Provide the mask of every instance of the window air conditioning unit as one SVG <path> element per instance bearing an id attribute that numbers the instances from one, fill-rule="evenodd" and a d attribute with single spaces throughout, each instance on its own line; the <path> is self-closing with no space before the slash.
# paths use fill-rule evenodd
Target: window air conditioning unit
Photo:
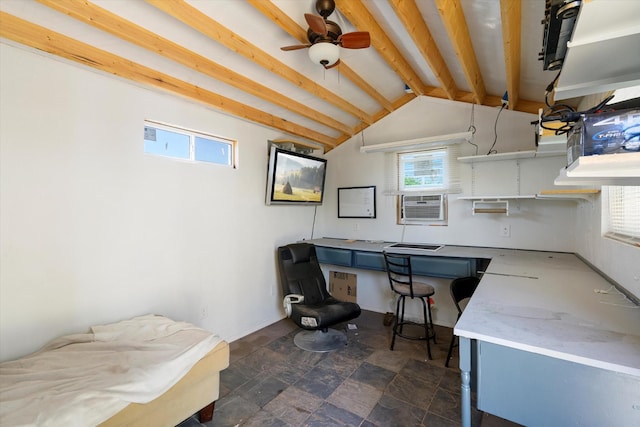
<path id="1" fill-rule="evenodd" d="M 438 195 L 422 195 L 418 196 L 404 195 L 402 196 L 401 215 L 401 219 L 407 222 L 418 222 L 441 221 L 445 220 L 445 194 L 440 194 Z"/>

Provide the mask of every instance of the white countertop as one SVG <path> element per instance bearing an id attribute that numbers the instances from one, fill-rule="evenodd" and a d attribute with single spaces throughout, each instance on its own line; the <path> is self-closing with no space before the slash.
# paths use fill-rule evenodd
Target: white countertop
<path id="1" fill-rule="evenodd" d="M 491 262 L 478 287 L 454 329 L 455 334 L 461 336 L 640 377 L 640 308 L 624 297 L 606 280 L 574 254 L 507 249 L 455 246 L 447 246 L 435 252 L 415 251 L 420 255 L 480 258 L 489 258 Z M 392 242 L 378 242 L 324 238 L 308 241 L 317 245 L 344 249 L 380 252 Z M 594 289 L 609 293 L 596 293 Z"/>
<path id="2" fill-rule="evenodd" d="M 640 308 L 629 301 L 596 272 L 574 255 L 570 254 L 521 251 L 494 257 L 474 294 L 454 329 L 456 335 L 483 341 L 640 377 Z M 596 293 L 593 289 L 608 291 L 608 294 Z"/>
<path id="3" fill-rule="evenodd" d="M 390 248 L 389 252 L 410 253 L 418 255 L 472 258 L 490 258 L 504 253 L 519 252 L 519 250 L 509 249 L 502 249 L 464 246 L 444 245 L 441 249 L 434 251 L 406 250 L 394 248 Z M 382 252 L 388 246 L 398 242 L 389 242 L 366 240 L 356 240 L 332 238 L 318 238 L 305 241 L 320 246 L 342 249 L 375 252 Z M 437 242 L 428 242 L 424 244 L 440 244 Z"/>

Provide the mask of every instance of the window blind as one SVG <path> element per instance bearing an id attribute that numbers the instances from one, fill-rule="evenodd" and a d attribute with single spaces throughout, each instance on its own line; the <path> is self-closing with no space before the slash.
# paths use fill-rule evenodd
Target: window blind
<path id="1" fill-rule="evenodd" d="M 459 193 L 461 190 L 459 164 L 457 160 L 459 153 L 459 145 L 450 145 L 450 146 L 418 151 L 399 153 L 385 153 L 385 172 L 386 176 L 385 195 L 400 195 L 405 194 L 422 195 L 448 193 Z"/>
<path id="2" fill-rule="evenodd" d="M 636 245 L 640 245 L 640 186 L 608 186 L 608 217 L 607 236 L 628 242 Z"/>

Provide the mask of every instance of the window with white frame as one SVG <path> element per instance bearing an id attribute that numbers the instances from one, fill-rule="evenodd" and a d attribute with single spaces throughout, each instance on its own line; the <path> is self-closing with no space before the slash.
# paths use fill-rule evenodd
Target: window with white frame
<path id="1" fill-rule="evenodd" d="M 157 155 L 179 159 L 218 164 L 232 167 L 236 167 L 235 155 L 236 141 L 182 128 L 149 121 L 145 121 L 144 132 L 144 152 L 148 154 Z"/>
<path id="2" fill-rule="evenodd" d="M 446 182 L 447 175 L 446 164 L 446 150 L 436 150 L 398 154 L 399 168 L 399 191 L 403 192 L 408 191 L 419 191 L 444 189 Z"/>
<path id="3" fill-rule="evenodd" d="M 395 153 L 394 171 L 395 179 L 392 192 L 398 196 L 398 223 L 405 224 L 420 224 L 437 222 L 446 225 L 447 194 L 460 192 L 459 168 L 457 160 L 458 154 L 458 148 L 455 144 L 450 146 L 418 151 Z"/>
<path id="4" fill-rule="evenodd" d="M 607 186 L 608 202 L 603 208 L 608 210 L 606 216 L 607 220 L 605 235 L 640 247 L 640 186 Z"/>
<path id="5" fill-rule="evenodd" d="M 417 194 L 455 193 L 460 191 L 459 169 L 457 159 L 457 146 L 449 146 L 434 149 L 410 152 L 396 153 L 397 159 L 397 194 Z"/>

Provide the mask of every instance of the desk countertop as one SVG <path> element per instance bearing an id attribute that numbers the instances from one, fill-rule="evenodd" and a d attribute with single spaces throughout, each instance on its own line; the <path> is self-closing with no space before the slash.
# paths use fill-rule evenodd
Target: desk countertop
<path id="1" fill-rule="evenodd" d="M 640 308 L 624 297 L 604 278 L 573 254 L 507 249 L 455 246 L 447 246 L 435 252 L 416 252 L 421 255 L 486 258 L 492 259 L 476 291 L 464 311 L 454 330 L 457 335 L 596 367 L 640 377 Z M 337 248 L 380 252 L 392 242 L 352 241 L 326 238 L 309 241 L 317 245 Z M 594 292 L 598 289 L 607 293 Z"/>
<path id="2" fill-rule="evenodd" d="M 640 377 L 640 308 L 627 299 L 602 277 L 574 255 L 539 252 L 523 252 L 494 257 L 454 330 L 456 335 L 483 341 Z M 599 293 L 593 290 L 601 290 L 609 293 Z"/>

